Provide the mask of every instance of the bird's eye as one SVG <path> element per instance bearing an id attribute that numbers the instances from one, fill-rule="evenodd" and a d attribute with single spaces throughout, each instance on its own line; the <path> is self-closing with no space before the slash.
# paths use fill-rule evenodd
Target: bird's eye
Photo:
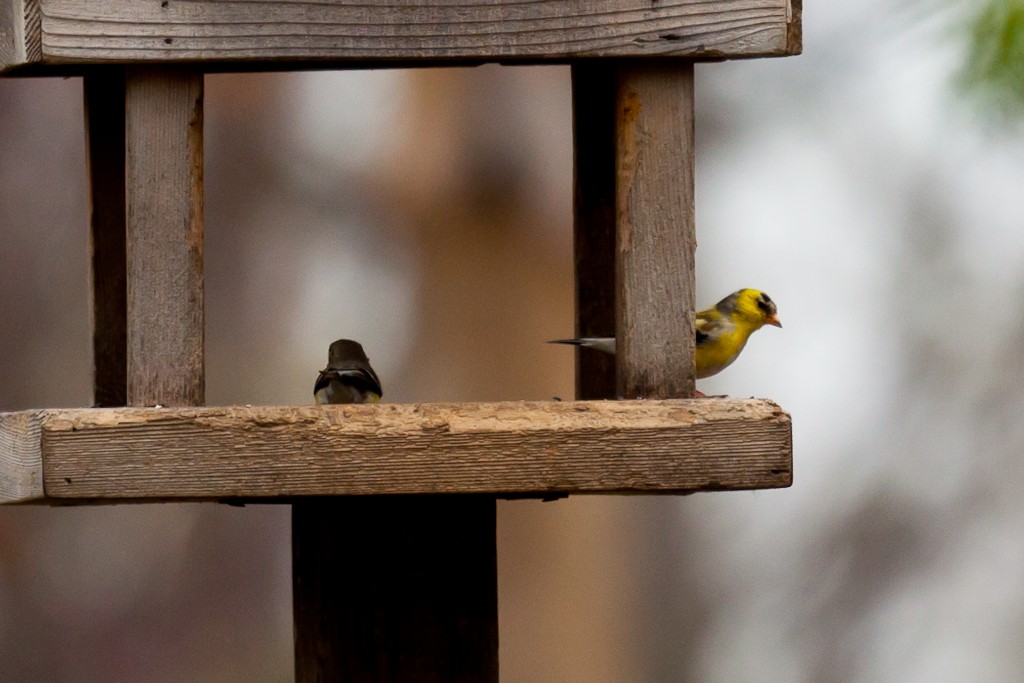
<path id="1" fill-rule="evenodd" d="M 766 314 L 771 314 L 772 303 L 770 298 L 766 295 L 761 295 L 757 300 L 757 305 L 760 310 Z"/>

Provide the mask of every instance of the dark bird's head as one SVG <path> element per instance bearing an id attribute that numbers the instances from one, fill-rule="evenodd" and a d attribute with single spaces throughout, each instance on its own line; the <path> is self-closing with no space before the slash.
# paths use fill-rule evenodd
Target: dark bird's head
<path id="1" fill-rule="evenodd" d="M 371 366 L 362 346 L 357 342 L 346 339 L 339 339 L 332 343 L 329 349 L 329 361 L 327 367 L 319 373 L 314 386 L 314 396 L 318 404 L 376 403 L 383 395 L 379 378 Z"/>
<path id="2" fill-rule="evenodd" d="M 349 364 L 353 361 L 360 361 L 367 364 L 368 359 L 360 343 L 347 339 L 338 339 L 330 345 L 328 367 L 332 367 Z"/>

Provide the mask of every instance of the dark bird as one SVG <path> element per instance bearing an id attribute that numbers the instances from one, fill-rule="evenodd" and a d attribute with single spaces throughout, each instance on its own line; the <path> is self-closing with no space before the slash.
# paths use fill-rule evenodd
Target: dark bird
<path id="1" fill-rule="evenodd" d="M 383 395 L 380 381 L 360 344 L 349 339 L 340 339 L 330 344 L 328 366 L 319 373 L 314 386 L 314 395 L 317 404 L 333 404 L 378 403 Z"/>

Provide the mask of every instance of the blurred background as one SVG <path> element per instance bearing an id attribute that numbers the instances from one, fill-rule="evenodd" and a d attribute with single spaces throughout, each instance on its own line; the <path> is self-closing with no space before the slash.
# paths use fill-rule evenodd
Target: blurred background
<path id="1" fill-rule="evenodd" d="M 676 682 L 681 681 L 1024 681 L 1024 268 L 1024 2 L 817 0 L 804 9 L 804 56 L 698 66 L 698 306 L 707 306 L 739 287 L 763 288 L 777 301 L 785 329 L 760 331 L 731 370 L 699 386 L 705 393 L 772 397 L 794 416 L 795 485 L 789 490 L 701 494 L 682 498 L 578 497 L 556 502 L 498 503 L 502 681 Z M 362 341 L 391 401 L 571 398 L 573 351 L 542 342 L 573 333 L 570 81 L 568 67 L 484 67 L 466 69 L 208 76 L 206 83 L 206 260 L 208 404 L 306 404 L 329 343 L 342 335 Z M 289 681 L 293 678 L 288 507 L 191 504 L 93 508 L 0 508 L 0 669 L 3 681 Z M 0 394 L 0 411 L 90 404 L 85 165 L 79 80 L 0 80 Z"/>

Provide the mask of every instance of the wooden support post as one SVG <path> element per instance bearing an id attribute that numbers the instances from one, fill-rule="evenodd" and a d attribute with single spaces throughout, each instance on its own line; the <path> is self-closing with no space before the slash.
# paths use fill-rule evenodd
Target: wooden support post
<path id="1" fill-rule="evenodd" d="M 297 683 L 316 681 L 442 683 L 497 683 L 498 661 L 495 520 L 494 498 L 470 496 L 377 496 L 309 500 L 293 506 L 293 573 L 296 669 Z"/>
<path id="2" fill-rule="evenodd" d="M 127 404 L 126 279 L 125 132 L 125 88 L 123 67 L 113 66 L 89 72 L 84 79 L 84 102 L 90 206 L 91 271 L 94 405 L 108 407 L 123 406 Z"/>
<path id="3" fill-rule="evenodd" d="M 616 242 L 617 302 L 616 308 L 617 392 L 620 398 L 688 398 L 694 394 L 695 306 L 694 255 L 696 246 L 694 202 L 694 121 L 693 64 L 684 62 L 631 61 L 620 66 L 616 93 Z M 672 589 L 664 577 L 679 574 L 676 561 L 678 538 L 672 538 L 666 519 L 678 514 L 677 509 L 657 506 L 634 511 L 636 527 L 655 531 L 633 548 L 640 567 L 660 567 L 658 572 L 636 571 L 632 578 L 642 597 L 635 612 L 645 616 L 634 624 L 635 648 L 642 642 L 643 658 L 636 668 L 639 678 L 656 678 L 667 669 L 665 662 L 676 662 L 661 633 L 671 621 Z M 690 645 L 676 642 L 676 648 Z"/>
<path id="4" fill-rule="evenodd" d="M 129 405 L 200 405 L 204 404 L 203 185 L 203 73 L 169 66 L 133 66 L 126 69 L 125 96 L 127 251 L 127 397 Z"/>
<path id="5" fill-rule="evenodd" d="M 616 319 L 618 395 L 622 398 L 682 398 L 694 395 L 695 296 L 694 255 L 696 246 L 694 216 L 694 112 L 692 63 L 642 60 L 621 63 L 618 76 L 616 119 L 617 314 Z"/>
<path id="6" fill-rule="evenodd" d="M 605 336 L 615 333 L 615 132 L 616 73 L 613 62 L 576 62 L 572 67 L 574 158 L 574 233 L 576 320 L 576 336 Z M 576 398 L 581 400 L 614 398 L 616 388 L 615 357 L 577 348 L 576 379 Z"/>

